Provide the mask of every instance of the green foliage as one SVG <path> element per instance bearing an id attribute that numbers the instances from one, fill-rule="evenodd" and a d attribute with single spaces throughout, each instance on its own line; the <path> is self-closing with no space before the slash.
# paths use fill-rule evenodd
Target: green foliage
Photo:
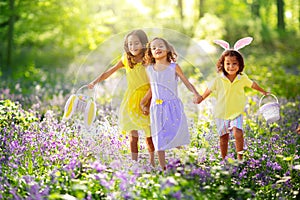
<path id="1" fill-rule="evenodd" d="M 230 41 L 235 41 L 236 39 L 246 35 L 251 35 L 260 40 L 270 42 L 273 40 L 273 36 L 277 34 L 276 23 L 276 6 L 275 2 L 269 1 L 247 1 L 241 2 L 228 0 L 221 4 L 217 0 L 209 1 L 205 1 L 201 5 L 197 0 L 185 2 L 180 6 L 177 1 L 164 0 L 158 4 L 143 0 L 131 3 L 129 2 L 112 1 L 98 2 L 90 0 L 86 1 L 79 0 L 73 1 L 69 0 L 63 1 L 38 1 L 25 1 L 15 2 L 15 6 L 14 10 L 10 10 L 9 3 L 5 1 L 1 3 L 0 25 L 0 37 L 7 41 L 8 22 L 11 16 L 15 16 L 15 20 L 13 33 L 14 45 L 14 66 L 19 66 L 28 65 L 28 62 L 34 62 L 37 67 L 57 67 L 61 64 L 67 64 L 79 55 L 89 53 L 89 51 L 96 49 L 98 45 L 111 35 L 135 28 L 139 25 L 141 28 L 148 27 L 152 27 L 173 29 L 181 32 L 191 37 L 194 36 L 209 39 L 209 40 L 222 37 Z M 296 10 L 298 2 L 296 0 L 286 3 L 285 9 L 290 15 L 286 18 L 287 32 L 292 32 L 299 35 L 299 23 Z M 6 43 L 1 43 L 1 54 L 0 58 L 1 65 L 5 63 L 6 57 Z M 253 11 L 256 5 L 258 12 Z"/>
<path id="2" fill-rule="evenodd" d="M 15 58 L 13 64 L 14 68 L 19 65 L 28 65 L 28 63 L 33 63 L 38 67 L 45 67 L 50 68 L 57 67 L 61 65 L 66 65 L 79 54 L 83 52 L 87 52 L 94 49 L 99 42 L 103 41 L 103 36 L 107 36 L 112 32 L 108 29 L 102 29 L 97 27 L 98 22 L 100 21 L 93 19 L 97 12 L 91 3 L 93 1 L 77 1 L 21 1 L 15 5 L 14 15 L 16 16 L 14 27 L 14 42 L 15 50 L 13 56 Z M 3 7 L 4 12 L 10 12 L 8 4 L 4 4 Z M 6 60 L 5 58 L 6 54 L 5 49 L 5 44 L 1 54 L 4 56 L 2 62 Z M 1 15 L 4 23 L 9 19 Z M 3 37 L 5 37 L 5 29 L 0 28 L 3 32 Z"/>
<path id="3" fill-rule="evenodd" d="M 87 56 L 101 45 L 108 45 L 108 49 L 115 45 L 104 42 L 113 35 L 123 33 L 135 28 L 153 27 L 178 31 L 189 38 L 198 40 L 203 39 L 211 43 L 214 39 L 225 39 L 232 44 L 239 38 L 250 35 L 255 38 L 252 46 L 241 51 L 245 54 L 247 66 L 246 71 L 258 77 L 260 69 L 272 73 L 267 77 L 273 77 L 268 80 L 257 77 L 258 82 L 268 86 L 272 84 L 274 93 L 291 98 L 300 93 L 297 88 L 299 72 L 299 21 L 297 9 L 299 2 L 295 1 L 286 2 L 285 7 L 287 15 L 285 19 L 287 27 L 284 32 L 278 32 L 276 25 L 277 4 L 273 1 L 235 1 L 227 0 L 221 4 L 217 0 L 199 2 L 195 0 L 184 2 L 181 7 L 177 1 L 164 0 L 158 4 L 143 0 L 130 3 L 117 1 L 109 1 L 99 2 L 91 0 L 85 1 L 80 0 L 55 1 L 15 1 L 15 9 L 11 10 L 7 1 L 1 2 L 0 25 L 0 36 L 4 42 L 0 43 L 0 78 L 8 82 L 9 89 L 14 90 L 14 83 L 18 82 L 24 86 L 23 93 L 29 93 L 29 82 L 44 87 L 44 82 L 49 80 L 53 71 L 57 73 L 66 74 L 70 66 L 82 66 Z M 108 62 L 112 62 L 111 56 L 116 52 L 108 51 L 98 60 L 91 64 L 108 66 Z M 12 66 L 7 66 L 7 40 L 13 40 Z M 15 16 L 13 38 L 8 38 L 8 23 L 11 16 Z M 179 51 L 185 52 L 186 44 L 180 44 L 181 40 L 170 34 L 167 39 L 176 41 L 180 46 Z M 200 78 L 199 71 L 189 70 L 187 76 L 193 75 Z M 118 46 L 118 53 L 122 52 L 122 40 Z M 51 85 L 55 84 L 56 80 L 51 80 Z M 70 70 L 77 71 L 78 67 Z M 75 81 L 73 76 L 70 81 Z M 288 75 L 288 79 L 283 74 Z"/>
<path id="4" fill-rule="evenodd" d="M 13 102 L 9 100 L 0 100 L 0 132 L 4 131 L 4 127 L 6 132 L 7 131 L 9 131 L 11 126 L 17 126 L 21 127 L 25 130 L 29 127 L 32 122 L 38 121 L 38 119 L 33 113 L 26 111 L 23 110 L 21 104 Z"/>
<path id="5" fill-rule="evenodd" d="M 291 43 L 286 45 L 285 45 L 279 41 L 274 41 L 274 45 L 260 49 L 254 49 L 249 52 L 247 52 L 245 60 L 246 67 L 245 70 L 248 74 L 262 86 L 266 88 L 273 93 L 279 96 L 290 98 L 295 98 L 299 94 L 300 90 L 298 86 L 300 82 L 299 78 L 300 64 L 298 60 L 294 57 L 299 51 L 299 47 Z M 295 47 L 289 50 L 288 46 L 293 46 Z M 294 42 L 297 43 L 299 39 L 295 39 Z M 288 54 L 286 53 L 288 50 Z"/>

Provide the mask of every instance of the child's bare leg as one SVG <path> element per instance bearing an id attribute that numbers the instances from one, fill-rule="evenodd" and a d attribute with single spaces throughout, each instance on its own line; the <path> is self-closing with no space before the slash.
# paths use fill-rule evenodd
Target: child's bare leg
<path id="1" fill-rule="evenodd" d="M 162 169 L 162 170 L 166 170 L 166 166 L 165 155 L 165 151 L 157 151 L 158 155 L 158 157 L 159 163 Z"/>
<path id="2" fill-rule="evenodd" d="M 237 155 L 238 160 L 242 160 L 243 159 L 243 155 L 238 153 L 241 151 L 243 151 L 244 143 L 243 132 L 242 130 L 235 127 L 233 127 L 233 131 L 235 139 L 235 143 Z"/>
<path id="3" fill-rule="evenodd" d="M 149 160 L 151 164 L 154 168 L 155 165 L 154 154 L 155 149 L 153 144 L 152 137 L 147 137 L 146 139 L 146 143 L 148 148 L 149 156 Z"/>
<path id="4" fill-rule="evenodd" d="M 130 131 L 130 144 L 131 156 L 132 160 L 133 160 L 137 161 L 138 159 L 138 131 L 134 130 Z"/>
<path id="5" fill-rule="evenodd" d="M 222 159 L 224 160 L 226 156 L 228 151 L 228 148 L 229 134 L 227 133 L 221 136 L 220 137 L 220 147 Z"/>

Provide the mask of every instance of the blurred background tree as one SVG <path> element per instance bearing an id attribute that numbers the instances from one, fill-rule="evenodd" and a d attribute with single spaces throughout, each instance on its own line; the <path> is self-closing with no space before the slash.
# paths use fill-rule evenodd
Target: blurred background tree
<path id="1" fill-rule="evenodd" d="M 65 73 L 71 65 L 82 63 L 88 54 L 95 50 L 109 38 L 117 34 L 123 35 L 132 29 L 139 28 L 157 28 L 174 30 L 198 42 L 204 40 L 211 44 L 214 39 L 223 39 L 233 44 L 237 39 L 247 36 L 253 36 L 255 40 L 250 48 L 242 49 L 246 56 L 247 72 L 254 74 L 257 80 L 276 88 L 277 94 L 285 96 L 292 97 L 299 94 L 298 86 L 300 47 L 300 4 L 299 0 L 245 0 L 241 1 L 235 0 L 191 0 L 187 1 L 179 0 L 110 0 L 105 1 L 83 0 L 0 0 L 0 76 L 2 81 L 2 87 L 19 82 L 43 82 L 57 79 L 60 73 L 63 80 Z M 118 53 L 122 53 L 122 45 L 115 48 Z M 190 74 L 200 72 L 196 70 L 186 71 Z M 103 64 L 108 65 L 107 60 Z M 261 72 L 267 73 L 262 76 Z M 217 52 L 216 57 L 221 53 Z M 110 53 L 115 56 L 115 52 Z"/>

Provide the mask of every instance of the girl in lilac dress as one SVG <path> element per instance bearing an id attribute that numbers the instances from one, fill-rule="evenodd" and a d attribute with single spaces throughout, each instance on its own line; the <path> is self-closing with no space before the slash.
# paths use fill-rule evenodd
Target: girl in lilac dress
<path id="1" fill-rule="evenodd" d="M 151 91 L 141 102 L 142 109 L 147 111 L 147 105 L 143 103 L 146 102 L 151 97 L 150 112 L 151 132 L 155 149 L 158 153 L 159 163 L 163 170 L 166 170 L 165 150 L 189 144 L 190 142 L 190 138 L 186 116 L 184 112 L 184 107 L 177 94 L 177 82 L 179 77 L 190 91 L 194 93 L 193 103 L 199 103 L 202 98 L 194 87 L 189 81 L 183 73 L 179 65 L 175 63 L 177 55 L 173 47 L 163 38 L 155 38 L 148 44 L 146 52 L 145 60 L 148 65 L 147 69 L 147 73 L 150 79 Z"/>

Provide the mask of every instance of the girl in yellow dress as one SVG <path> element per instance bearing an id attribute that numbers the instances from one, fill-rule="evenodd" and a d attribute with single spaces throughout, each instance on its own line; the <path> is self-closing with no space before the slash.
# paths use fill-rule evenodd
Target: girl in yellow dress
<path id="1" fill-rule="evenodd" d="M 92 90 L 96 84 L 106 79 L 119 69 L 125 68 L 126 72 L 126 76 L 128 88 L 127 88 L 120 106 L 119 121 L 120 130 L 124 131 L 129 132 L 130 140 L 130 144 L 131 156 L 133 160 L 138 160 L 138 130 L 144 130 L 146 137 L 146 142 L 150 157 L 150 162 L 154 167 L 154 148 L 150 131 L 150 123 L 149 112 L 146 110 L 143 112 L 140 107 L 140 103 L 150 88 L 149 82 L 143 61 L 144 54 L 146 49 L 146 44 L 148 43 L 148 39 L 146 33 L 142 30 L 138 29 L 133 31 L 126 35 L 124 43 L 124 48 L 125 52 L 120 60 L 116 64 L 106 71 L 100 75 L 87 86 Z"/>

